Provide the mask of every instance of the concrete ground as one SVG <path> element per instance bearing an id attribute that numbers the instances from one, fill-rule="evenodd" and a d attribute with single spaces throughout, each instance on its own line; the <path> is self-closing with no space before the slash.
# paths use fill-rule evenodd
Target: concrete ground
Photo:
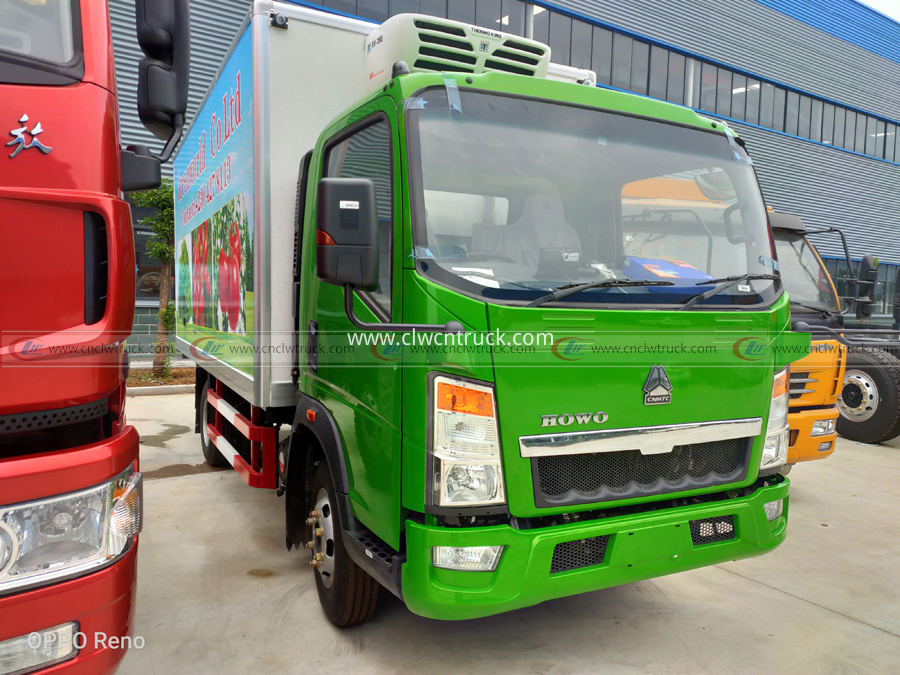
<path id="1" fill-rule="evenodd" d="M 897 673 L 900 661 L 900 444 L 868 446 L 840 440 L 832 458 L 797 466 L 792 473 L 790 532 L 786 543 L 769 555 L 559 600 L 491 618 L 453 623 L 418 618 L 386 591 L 373 621 L 353 629 L 336 630 L 320 611 L 308 553 L 284 548 L 284 503 L 271 492 L 249 489 L 233 471 L 206 468 L 193 427 L 192 395 L 130 398 L 126 413 L 142 435 L 142 470 L 145 476 L 145 527 L 140 544 L 138 597 L 133 634 L 145 637 L 146 647 L 128 653 L 119 672 L 123 675 L 318 673 L 451 673 L 455 675 L 508 673 L 637 675 L 642 674 L 742 674 Z"/>

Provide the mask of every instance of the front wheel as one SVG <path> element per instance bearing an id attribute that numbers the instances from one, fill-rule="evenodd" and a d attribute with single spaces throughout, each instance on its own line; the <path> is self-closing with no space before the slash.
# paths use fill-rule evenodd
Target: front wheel
<path id="1" fill-rule="evenodd" d="M 837 431 L 842 437 L 855 441 L 872 444 L 880 443 L 894 438 L 900 434 L 900 360 L 885 352 L 875 351 L 849 354 L 841 394 L 837 402 L 840 415 L 837 421 Z"/>
<path id="2" fill-rule="evenodd" d="M 227 461 L 212 442 L 207 429 L 207 425 L 215 413 L 215 409 L 209 404 L 207 394 L 209 387 L 208 382 L 204 384 L 199 401 L 201 407 L 200 424 L 201 446 L 204 457 L 207 463 L 212 467 L 223 467 L 228 465 Z"/>
<path id="3" fill-rule="evenodd" d="M 376 608 L 380 586 L 378 582 L 357 565 L 349 556 L 343 542 L 343 532 L 330 472 L 325 461 L 320 461 L 314 471 L 310 495 L 314 498 L 314 508 L 309 517 L 313 536 L 312 542 L 313 556 L 312 564 L 316 570 L 316 584 L 319 598 L 323 609 L 331 622 L 340 627 L 358 624 L 370 619 Z"/>

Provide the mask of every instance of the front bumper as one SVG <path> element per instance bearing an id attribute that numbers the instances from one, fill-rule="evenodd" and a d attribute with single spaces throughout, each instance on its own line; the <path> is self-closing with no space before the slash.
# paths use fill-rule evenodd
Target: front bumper
<path id="1" fill-rule="evenodd" d="M 0 598 L 0 642 L 74 621 L 78 622 L 77 631 L 86 635 L 85 645 L 73 658 L 53 666 L 34 671 L 38 675 L 112 675 L 125 653 L 126 649 L 110 649 L 107 637 L 116 636 L 121 637 L 130 634 L 136 582 L 137 542 L 122 558 L 110 566 L 85 576 L 6 597 Z"/>
<path id="2" fill-rule="evenodd" d="M 478 618 L 537 604 L 546 600 L 592 591 L 732 560 L 760 555 L 778 546 L 786 536 L 788 508 L 789 481 L 761 488 L 746 497 L 551 527 L 523 530 L 504 525 L 478 528 L 455 528 L 428 526 L 406 521 L 407 560 L 402 569 L 402 590 L 404 600 L 411 611 L 430 618 L 449 620 Z M 482 546 L 499 544 L 506 546 L 495 572 L 466 572 L 434 568 L 431 563 L 431 546 Z M 603 563 L 589 567 L 550 574 L 555 545 L 609 534 Z M 730 515 L 734 517 L 735 536 L 730 541 L 693 545 L 689 521 Z M 763 503 L 784 499 L 783 515 L 773 521 L 766 520 Z"/>
<path id="3" fill-rule="evenodd" d="M 790 435 L 791 441 L 789 446 L 786 464 L 791 464 L 825 458 L 833 453 L 837 436 L 836 433 L 819 436 L 811 436 L 812 425 L 815 421 L 831 419 L 837 419 L 839 413 L 835 406 L 829 409 L 789 410 L 788 421 L 791 431 Z M 820 452 L 819 448 L 821 444 L 830 441 L 830 449 Z"/>

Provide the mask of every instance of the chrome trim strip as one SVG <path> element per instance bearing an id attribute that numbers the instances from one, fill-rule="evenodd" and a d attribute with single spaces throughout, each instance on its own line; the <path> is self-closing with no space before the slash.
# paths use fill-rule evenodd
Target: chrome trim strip
<path id="1" fill-rule="evenodd" d="M 525 458 L 638 450 L 644 455 L 672 452 L 674 446 L 758 436 L 762 430 L 762 419 L 758 417 L 744 419 L 643 427 L 550 434 L 519 437 L 520 455 Z"/>

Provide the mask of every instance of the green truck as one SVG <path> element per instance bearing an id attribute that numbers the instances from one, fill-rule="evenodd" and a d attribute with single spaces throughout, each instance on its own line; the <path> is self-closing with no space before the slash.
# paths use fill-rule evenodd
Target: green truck
<path id="1" fill-rule="evenodd" d="M 417 614 L 442 620 L 482 617 L 562 597 L 768 552 L 786 538 L 789 482 L 780 472 L 788 450 L 788 364 L 808 351 L 809 335 L 790 332 L 789 307 L 752 162 L 732 130 L 689 109 L 595 86 L 592 72 L 550 65 L 549 47 L 529 39 L 424 15 L 400 15 L 379 26 L 286 3 L 255 1 L 175 159 L 178 348 L 197 363 L 196 421 L 209 464 L 233 466 L 249 486 L 274 490 L 285 499 L 287 547 L 308 548 L 322 606 L 331 622 L 344 627 L 370 618 L 383 586 Z M 687 188 L 702 196 L 705 209 L 672 205 Z"/>

